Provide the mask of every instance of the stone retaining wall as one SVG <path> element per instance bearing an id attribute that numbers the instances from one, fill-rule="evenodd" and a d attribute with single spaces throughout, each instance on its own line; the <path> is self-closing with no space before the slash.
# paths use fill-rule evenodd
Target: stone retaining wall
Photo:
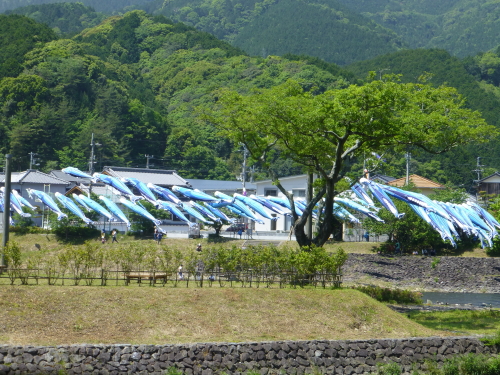
<path id="1" fill-rule="evenodd" d="M 391 283 L 393 287 L 406 288 L 411 287 L 429 291 L 491 293 L 500 293 L 500 258 L 447 257 L 411 256 L 388 256 L 373 254 L 350 254 L 343 268 L 343 282 L 369 283 L 376 280 Z"/>
<path id="2" fill-rule="evenodd" d="M 364 374 L 375 373 L 377 362 L 397 362 L 409 373 L 414 363 L 419 367 L 427 360 L 433 360 L 439 363 L 460 353 L 496 353 L 496 347 L 485 347 L 477 338 L 463 337 L 444 338 L 432 337 L 428 338 L 394 339 L 377 339 L 362 341 L 290 341 L 251 343 L 212 343 L 177 345 L 80 345 L 49 347 L 0 346 L 0 374 L 165 374 L 167 369 L 175 367 L 185 374 L 199 374 L 206 375 L 223 373 L 234 374 L 244 374 L 252 370 L 262 374 L 303 374 L 318 370 L 324 374 Z"/>

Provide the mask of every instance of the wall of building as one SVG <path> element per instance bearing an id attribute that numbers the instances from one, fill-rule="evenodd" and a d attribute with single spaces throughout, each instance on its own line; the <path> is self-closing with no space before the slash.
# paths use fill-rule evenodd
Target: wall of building
<path id="1" fill-rule="evenodd" d="M 289 231 L 291 224 L 291 220 L 289 217 L 285 217 L 278 215 L 279 219 L 276 221 L 276 225 L 274 230 L 270 220 L 261 217 L 257 213 L 257 217 L 261 218 L 264 224 L 255 223 L 255 230 L 260 231 L 269 231 L 273 230 L 285 232 Z M 291 192 L 299 190 L 305 193 L 307 186 L 307 175 L 299 175 L 280 179 L 282 186 L 289 192 Z M 266 196 L 270 190 L 275 191 L 278 197 L 285 197 L 274 184 L 270 181 L 266 181 L 256 182 L 257 189 L 256 190 L 256 195 L 262 196 Z M 305 199 L 305 194 L 304 197 L 295 197 Z"/>

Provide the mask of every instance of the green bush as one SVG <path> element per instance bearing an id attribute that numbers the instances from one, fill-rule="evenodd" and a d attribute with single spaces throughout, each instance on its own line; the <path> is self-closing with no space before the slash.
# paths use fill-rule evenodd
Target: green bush
<path id="1" fill-rule="evenodd" d="M 400 375 L 402 372 L 401 368 L 397 363 L 393 362 L 386 364 L 380 364 L 380 362 L 377 366 L 377 375 Z"/>
<path id="2" fill-rule="evenodd" d="M 474 354 L 470 353 L 465 355 L 459 356 L 446 360 L 441 370 L 442 375 L 496 375 L 500 374 L 500 356 L 488 356 L 480 354 Z"/>
<path id="3" fill-rule="evenodd" d="M 493 241 L 493 247 L 489 248 L 487 247 L 485 250 L 487 256 L 494 257 L 499 257 L 500 255 L 500 239 L 498 238 L 494 238 Z"/>
<path id="4" fill-rule="evenodd" d="M 415 292 L 407 290 L 403 290 L 384 288 L 379 287 L 375 286 L 356 286 L 352 288 L 362 292 L 366 294 L 380 302 L 394 303 L 401 304 L 422 304 L 422 294 L 418 292 Z"/>
<path id="5" fill-rule="evenodd" d="M 86 240 L 90 239 L 95 238 L 97 239 L 100 235 L 100 231 L 98 229 L 87 227 L 60 226 L 54 229 L 53 232 L 59 240 L 63 240 L 62 241 L 75 239 Z"/>
<path id="6" fill-rule="evenodd" d="M 34 226 L 29 227 L 21 226 L 11 226 L 9 230 L 11 233 L 22 234 L 45 234 L 52 233 L 52 231 L 50 230 Z"/>
<path id="7" fill-rule="evenodd" d="M 481 339 L 482 342 L 487 346 L 500 346 L 500 330 L 495 333 L 495 334 Z"/>

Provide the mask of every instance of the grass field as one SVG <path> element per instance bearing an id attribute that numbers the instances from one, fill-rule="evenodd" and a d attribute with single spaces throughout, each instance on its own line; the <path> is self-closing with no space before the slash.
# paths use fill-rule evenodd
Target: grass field
<path id="1" fill-rule="evenodd" d="M 465 335 L 484 334 L 489 335 L 494 334 L 500 330 L 500 310 L 495 309 L 489 310 L 477 310 L 467 311 L 461 310 L 439 311 L 432 312 L 424 311 L 414 311 L 407 314 L 414 321 L 426 327 L 437 330 L 451 332 Z"/>
<path id="2" fill-rule="evenodd" d="M 0 289 L 0 343 L 26 345 L 50 345 L 80 343 L 142 343 L 153 344 L 203 342 L 334 339 L 395 338 L 473 333 L 490 333 L 499 328 L 495 316 L 478 317 L 410 314 L 411 319 L 392 310 L 359 292 L 352 290 L 273 288 L 248 288 L 212 287 L 196 288 L 193 282 L 190 287 L 156 286 L 106 286 L 50 286 L 46 285 L 16 286 L 6 285 L 2 282 Z M 11 235 L 11 239 L 19 244 L 25 257 L 35 254 L 43 255 L 55 252 L 68 245 L 57 241 L 53 235 Z M 333 251 L 341 247 L 348 253 L 370 253 L 375 243 L 367 242 L 326 243 L 326 249 Z M 181 250 L 191 250 L 200 241 L 204 248 L 218 244 L 209 239 L 195 240 L 166 238 L 162 244 Z M 108 243 L 101 246 L 120 246 L 136 241 L 154 241 L 150 239 L 142 240 L 127 236 L 119 236 L 119 244 Z M 243 240 L 221 239 L 230 245 L 243 244 Z"/>
<path id="3" fill-rule="evenodd" d="M 229 342 L 281 340 L 396 338 L 439 335 L 437 331 L 423 327 L 359 292 L 351 290 L 236 288 L 208 288 L 112 287 L 2 286 L 0 290 L 0 343 L 7 344 L 52 345 L 78 343 L 141 343 L 154 344 L 200 342 Z"/>

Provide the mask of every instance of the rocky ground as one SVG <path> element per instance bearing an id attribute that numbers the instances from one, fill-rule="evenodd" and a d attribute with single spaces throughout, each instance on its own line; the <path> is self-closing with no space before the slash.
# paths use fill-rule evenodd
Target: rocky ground
<path id="1" fill-rule="evenodd" d="M 350 254 L 348 260 L 343 268 L 343 279 L 345 284 L 351 282 L 363 284 L 382 284 L 386 283 L 398 288 L 409 288 L 424 291 L 457 292 L 486 293 L 500 293 L 500 258 L 443 257 L 403 256 L 387 256 L 375 254 Z"/>

